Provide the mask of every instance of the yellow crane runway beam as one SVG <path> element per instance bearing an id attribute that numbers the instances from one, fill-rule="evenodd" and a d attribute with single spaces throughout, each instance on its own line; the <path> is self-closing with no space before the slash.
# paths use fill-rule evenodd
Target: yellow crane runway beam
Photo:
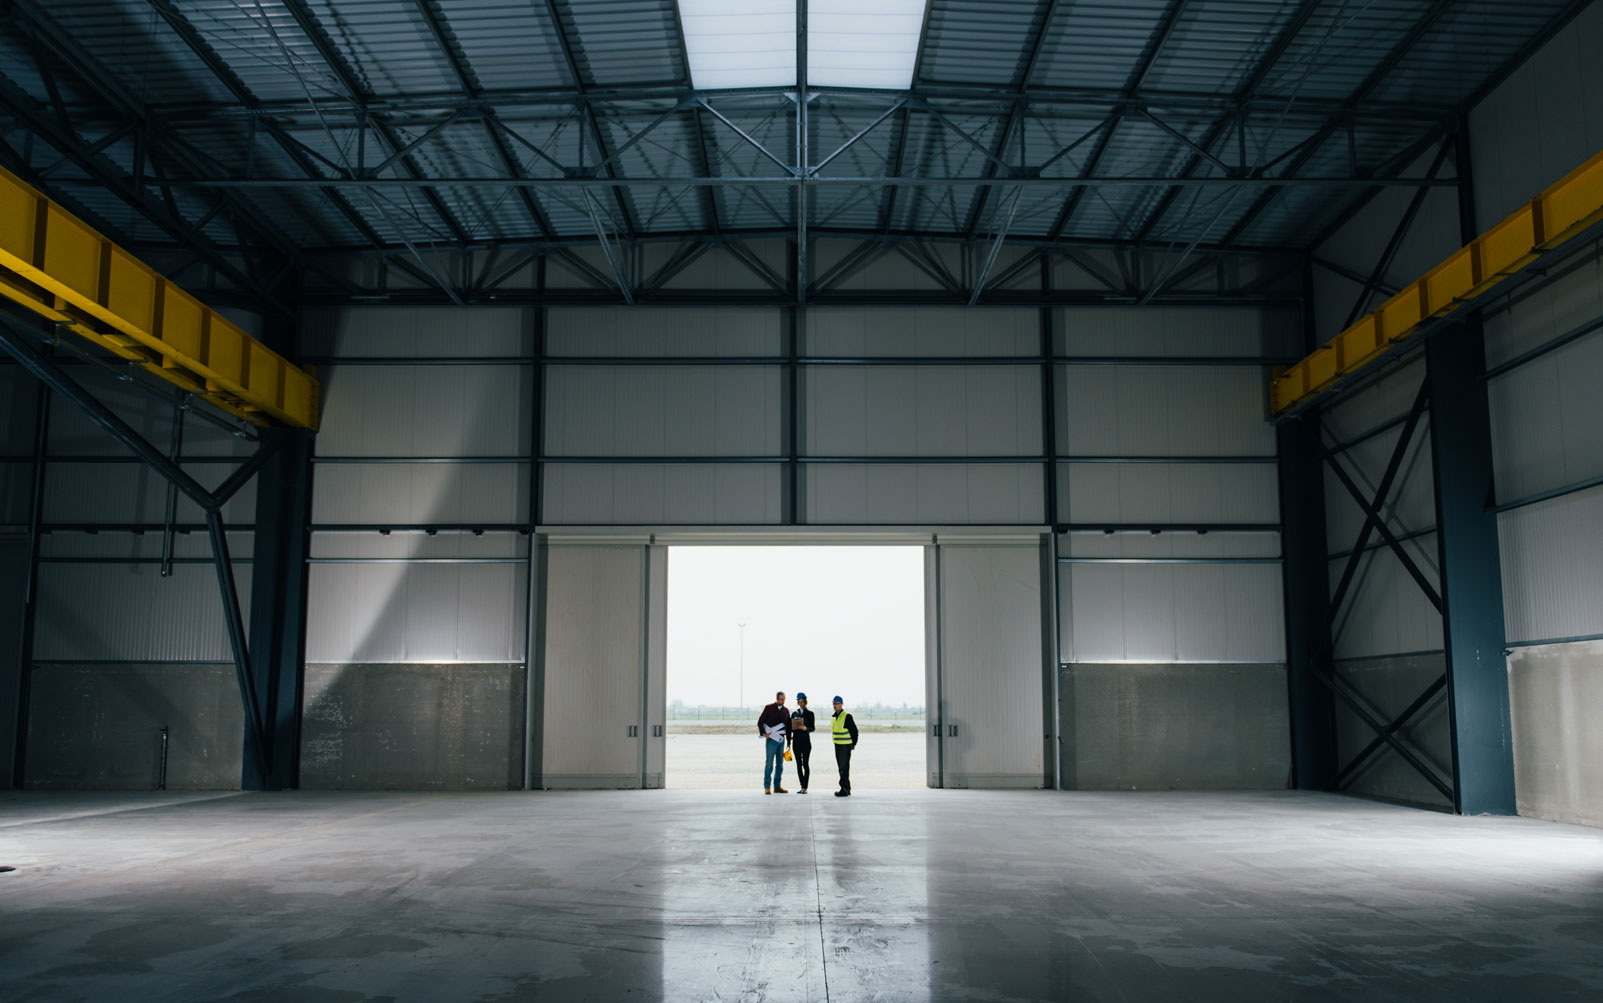
<path id="1" fill-rule="evenodd" d="M 260 425 L 278 423 L 315 430 L 318 424 L 319 386 L 314 376 L 276 353 L 8 171 L 0 167 L 0 296 L 234 415 Z"/>
<path id="2" fill-rule="evenodd" d="M 1398 351 L 1402 344 L 1441 318 L 1494 291 L 1538 261 L 1541 256 L 1575 240 L 1603 218 L 1603 153 L 1599 153 L 1465 246 L 1299 362 L 1276 370 L 1271 381 L 1271 412 L 1278 417 L 1299 410 L 1357 372 Z"/>

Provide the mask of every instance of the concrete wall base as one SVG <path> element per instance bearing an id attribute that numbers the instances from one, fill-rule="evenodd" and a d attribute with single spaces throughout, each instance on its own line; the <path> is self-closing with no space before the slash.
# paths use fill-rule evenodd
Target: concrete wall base
<path id="1" fill-rule="evenodd" d="M 520 664 L 308 664 L 306 676 L 302 733 L 300 786 L 307 789 L 516 789 L 522 787 L 523 763 L 524 667 Z"/>
<path id="2" fill-rule="evenodd" d="M 1603 729 L 1596 723 L 1603 718 L 1603 640 L 1515 648 L 1508 659 L 1515 764 L 1517 809 L 1520 815 L 1563 822 L 1603 827 Z"/>
<path id="3" fill-rule="evenodd" d="M 1064 786 L 1074 789 L 1281 789 L 1287 787 L 1291 766 L 1285 667 L 1272 664 L 1098 664 L 1080 663 L 1063 666 L 1061 679 Z"/>
<path id="4" fill-rule="evenodd" d="M 96 664 L 44 663 L 32 667 L 25 786 L 32 789 L 117 790 L 156 790 L 160 768 L 161 726 L 169 727 L 167 787 L 173 790 L 239 789 L 243 750 L 243 715 L 234 667 L 228 663 L 178 664 Z"/>

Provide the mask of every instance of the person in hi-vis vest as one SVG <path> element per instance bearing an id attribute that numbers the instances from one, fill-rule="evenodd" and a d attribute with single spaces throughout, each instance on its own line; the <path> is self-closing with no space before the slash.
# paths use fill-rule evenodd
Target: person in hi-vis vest
<path id="1" fill-rule="evenodd" d="M 831 721 L 831 730 L 839 774 L 840 789 L 835 792 L 835 796 L 840 797 L 851 796 L 850 771 L 851 754 L 858 740 L 859 732 L 852 715 L 844 711 L 842 698 L 838 695 L 833 698 L 833 713 Z"/>

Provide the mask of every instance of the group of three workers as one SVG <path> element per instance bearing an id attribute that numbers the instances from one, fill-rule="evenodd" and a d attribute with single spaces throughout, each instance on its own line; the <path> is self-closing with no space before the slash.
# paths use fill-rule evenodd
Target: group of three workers
<path id="1" fill-rule="evenodd" d="M 797 709 L 789 713 L 785 705 L 786 693 L 779 691 L 773 703 L 765 706 L 758 720 L 758 731 L 765 741 L 764 794 L 789 792 L 781 786 L 785 749 L 789 746 L 794 756 L 800 781 L 799 793 L 807 793 L 810 776 L 811 735 L 816 730 L 815 713 L 808 709 L 806 693 L 796 693 Z M 859 737 L 858 728 L 851 714 L 844 712 L 842 697 L 833 697 L 833 714 L 829 725 L 839 774 L 839 787 L 834 796 L 843 797 L 851 795 L 850 759 Z"/>

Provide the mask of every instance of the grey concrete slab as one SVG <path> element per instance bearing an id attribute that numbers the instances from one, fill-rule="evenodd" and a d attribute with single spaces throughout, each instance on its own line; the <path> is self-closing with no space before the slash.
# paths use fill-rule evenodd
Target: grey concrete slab
<path id="1" fill-rule="evenodd" d="M 1603 711 L 1603 640 L 1515 648 L 1508 657 L 1518 812 L 1522 815 L 1603 827 L 1603 730 L 1595 725 Z"/>
<path id="2" fill-rule="evenodd" d="M 1329 795 L 1298 793 L 1090 793 L 894 790 L 838 798 L 717 791 L 388 793 L 290 792 L 207 798 L 17 792 L 0 797 L 0 861 L 20 868 L 0 877 L 0 1000 L 877 1000 L 900 1001 L 1596 1000 L 1603 988 L 1603 831 L 1520 818 L 1463 818 Z"/>

